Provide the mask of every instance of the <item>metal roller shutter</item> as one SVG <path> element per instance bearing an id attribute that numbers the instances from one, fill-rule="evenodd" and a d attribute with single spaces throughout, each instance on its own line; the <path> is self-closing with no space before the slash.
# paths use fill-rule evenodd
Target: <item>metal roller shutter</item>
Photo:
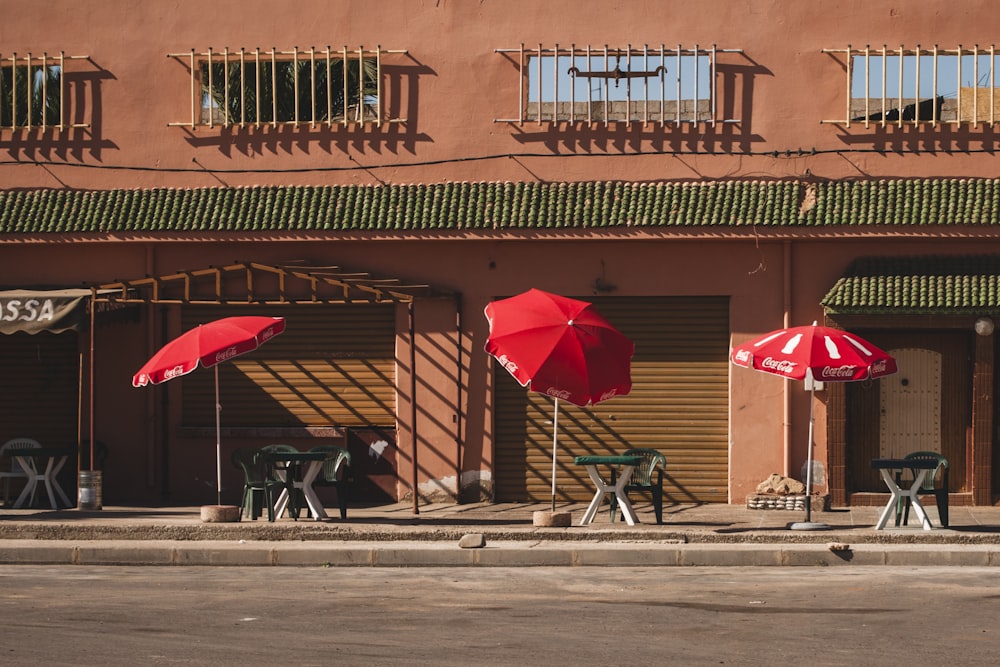
<path id="1" fill-rule="evenodd" d="M 350 426 L 395 426 L 395 321 L 393 304 L 346 304 L 284 307 L 186 307 L 182 315 L 182 327 L 186 330 L 204 322 L 223 317 L 245 315 L 285 316 L 286 331 L 253 352 L 219 365 L 220 401 L 224 405 L 223 422 L 225 427 Z M 185 426 L 214 426 L 214 385 L 212 372 L 196 372 L 183 378 L 183 406 Z"/>
<path id="2" fill-rule="evenodd" d="M 76 445 L 78 437 L 80 366 L 77 335 L 69 332 L 58 334 L 43 332 L 36 334 L 18 333 L 0 336 L 0 365 L 3 369 L 0 381 L 0 443 L 15 437 L 28 437 L 37 440 L 44 446 L 54 447 Z"/>
<path id="3" fill-rule="evenodd" d="M 585 502 L 593 496 L 593 487 L 584 470 L 572 464 L 573 456 L 606 454 L 639 447 L 659 449 L 668 461 L 664 493 L 669 502 L 728 502 L 728 299 L 724 297 L 693 298 L 685 297 L 641 298 L 590 298 L 601 313 L 636 343 L 632 366 L 633 392 L 586 409 L 560 403 L 557 469 L 557 499 Z M 553 400 L 522 388 L 498 365 L 496 369 L 496 494 L 499 501 L 542 501 L 551 498 L 551 465 Z"/>

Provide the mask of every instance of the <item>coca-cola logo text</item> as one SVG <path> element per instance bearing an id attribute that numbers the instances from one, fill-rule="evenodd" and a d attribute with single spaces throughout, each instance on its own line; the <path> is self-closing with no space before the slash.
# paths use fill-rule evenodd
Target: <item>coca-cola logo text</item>
<path id="1" fill-rule="evenodd" d="M 612 389 L 600 395 L 599 402 L 602 401 L 607 400 L 617 395 L 617 389 Z"/>
<path id="2" fill-rule="evenodd" d="M 751 356 L 750 352 L 746 350 L 741 349 L 736 352 L 734 356 L 734 360 L 741 363 L 746 363 L 750 360 Z"/>
<path id="3" fill-rule="evenodd" d="M 163 373 L 165 381 L 170 379 L 184 374 L 184 369 L 183 365 L 178 365 L 174 367 L 166 370 Z"/>
<path id="4" fill-rule="evenodd" d="M 497 358 L 499 362 L 511 375 L 516 375 L 518 369 L 518 365 L 513 361 L 507 357 L 508 356 L 504 354 Z"/>
<path id="5" fill-rule="evenodd" d="M 215 359 L 217 363 L 220 363 L 234 357 L 238 354 L 236 345 L 235 345 L 216 353 Z"/>
<path id="6" fill-rule="evenodd" d="M 571 392 L 553 387 L 551 387 L 546 390 L 545 394 L 550 396 L 554 398 L 567 400 L 571 397 Z"/>
<path id="7" fill-rule="evenodd" d="M 842 378 L 853 378 L 857 369 L 857 366 L 851 365 L 843 365 L 845 366 L 833 367 L 827 366 L 822 369 L 820 375 L 821 378 L 839 379 Z"/>
<path id="8" fill-rule="evenodd" d="M 793 373 L 798 363 L 787 360 L 780 360 L 770 357 L 766 357 L 761 363 L 762 368 L 773 370 L 780 373 L 789 374 Z"/>
<path id="9" fill-rule="evenodd" d="M 871 365 L 871 374 L 876 375 L 885 373 L 888 365 L 886 360 L 880 360 Z"/>

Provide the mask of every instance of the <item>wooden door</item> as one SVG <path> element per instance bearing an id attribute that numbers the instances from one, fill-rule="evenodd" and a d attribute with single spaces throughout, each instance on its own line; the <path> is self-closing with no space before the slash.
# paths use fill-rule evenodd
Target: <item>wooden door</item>
<path id="1" fill-rule="evenodd" d="M 900 373 L 879 383 L 880 393 L 880 457 L 901 458 L 913 451 L 928 451 L 941 452 L 941 385 L 942 354 L 932 350 L 913 348 L 901 348 L 887 350 L 896 360 Z"/>
<path id="2" fill-rule="evenodd" d="M 885 493 L 886 489 L 877 472 L 871 470 L 870 463 L 873 458 L 902 455 L 908 452 L 926 449 L 943 453 L 950 462 L 950 485 L 954 492 L 968 490 L 967 435 L 971 430 L 972 350 L 972 333 L 962 331 L 870 332 L 858 331 L 867 339 L 890 353 L 901 352 L 901 358 L 897 358 L 899 373 L 875 381 L 853 382 L 846 386 L 846 492 Z"/>

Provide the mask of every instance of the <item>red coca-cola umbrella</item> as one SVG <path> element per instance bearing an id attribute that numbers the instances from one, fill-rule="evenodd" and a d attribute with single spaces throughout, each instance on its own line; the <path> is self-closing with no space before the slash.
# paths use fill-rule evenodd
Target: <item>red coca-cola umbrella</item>
<path id="1" fill-rule="evenodd" d="M 217 478 L 217 498 L 221 505 L 221 430 L 220 419 L 221 405 L 219 399 L 218 364 L 256 349 L 266 341 L 283 332 L 285 328 L 285 321 L 282 317 L 242 316 L 224 318 L 201 325 L 182 334 L 165 345 L 146 362 L 134 376 L 132 381 L 133 387 L 142 387 L 148 384 L 159 384 L 192 372 L 200 365 L 206 368 L 215 367 Z"/>
<path id="2" fill-rule="evenodd" d="M 815 382 L 848 382 L 880 378 L 897 372 L 896 361 L 892 356 L 856 334 L 814 323 L 810 326 L 801 326 L 773 331 L 734 347 L 731 358 L 735 365 L 793 379 L 807 381 L 810 391 L 810 412 L 807 454 L 806 507 L 806 529 L 811 523 L 811 496 Z"/>
<path id="3" fill-rule="evenodd" d="M 633 343 L 605 319 L 590 303 L 535 289 L 516 296 L 492 302 L 484 310 L 491 331 L 484 347 L 523 387 L 552 397 L 556 403 L 553 431 L 552 508 L 555 512 L 555 482 L 559 400 L 565 400 L 582 407 L 630 393 L 631 387 L 630 364 L 634 349 Z"/>

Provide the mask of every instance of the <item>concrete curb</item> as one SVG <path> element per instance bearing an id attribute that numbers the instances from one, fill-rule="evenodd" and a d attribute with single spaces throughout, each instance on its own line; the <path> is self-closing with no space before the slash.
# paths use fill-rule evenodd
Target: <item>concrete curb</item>
<path id="1" fill-rule="evenodd" d="M 861 544 L 841 552 L 820 544 L 680 544 L 584 542 L 499 542 L 472 549 L 445 542 L 363 542 L 159 541 L 41 541 L 12 539 L 0 541 L 0 565 L 188 566 L 381 567 L 535 567 L 540 566 L 647 567 L 714 566 L 731 567 L 754 566 L 1000 566 L 1000 547 L 989 545 L 891 545 Z"/>
<path id="2" fill-rule="evenodd" d="M 854 507 L 822 514 L 829 531 L 790 531 L 791 520 L 801 518 L 797 512 L 753 511 L 734 505 L 671 505 L 662 525 L 657 525 L 650 505 L 639 506 L 640 523 L 632 527 L 605 515 L 590 525 L 534 526 L 534 512 L 552 510 L 547 503 L 434 504 L 422 506 L 418 516 L 408 504 L 352 508 L 348 520 L 204 522 L 199 507 L 105 507 L 102 511 L 62 510 L 9 510 L 0 514 L 0 564 L 176 566 L 353 567 L 616 567 L 750 566 L 773 567 L 814 566 L 1000 566 L 1000 507 L 953 506 L 951 528 L 926 531 L 915 525 L 874 531 L 881 507 Z M 580 520 L 584 506 L 560 507 Z"/>

